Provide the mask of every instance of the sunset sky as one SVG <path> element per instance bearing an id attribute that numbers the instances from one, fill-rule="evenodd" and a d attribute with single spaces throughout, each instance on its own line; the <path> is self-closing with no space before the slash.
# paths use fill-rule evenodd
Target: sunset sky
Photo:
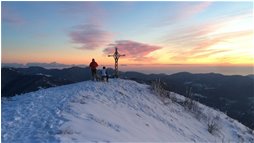
<path id="1" fill-rule="evenodd" d="M 253 26 L 253 2 L 170 2 L 133 2 L 128 2 L 2 2 L 1 10 L 2 14 L 1 22 L 2 26 L 2 63 L 17 63 L 40 62 L 54 62 L 68 64 L 88 64 L 93 57 L 98 61 L 100 65 L 113 64 L 113 59 L 106 56 L 113 51 L 113 45 L 119 47 L 119 52 L 127 56 L 120 59 L 121 64 L 190 64 L 237 65 L 253 65 L 254 61 Z"/>

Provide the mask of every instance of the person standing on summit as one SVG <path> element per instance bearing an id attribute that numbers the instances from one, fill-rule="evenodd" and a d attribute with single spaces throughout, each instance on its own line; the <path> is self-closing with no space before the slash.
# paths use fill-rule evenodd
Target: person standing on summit
<path id="1" fill-rule="evenodd" d="M 92 80 L 94 80 L 95 81 L 97 77 L 97 69 L 96 69 L 98 66 L 97 61 L 96 63 L 94 59 L 92 59 L 92 61 L 89 66 L 91 68 L 92 76 Z"/>

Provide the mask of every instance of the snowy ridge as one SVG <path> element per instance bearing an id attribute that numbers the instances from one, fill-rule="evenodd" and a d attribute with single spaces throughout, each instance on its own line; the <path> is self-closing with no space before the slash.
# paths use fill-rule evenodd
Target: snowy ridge
<path id="1" fill-rule="evenodd" d="M 153 93 L 148 85 L 140 84 L 134 81 L 118 79 L 112 79 L 109 83 L 88 81 L 84 82 L 37 91 L 14 97 L 7 100 L 2 98 L 2 142 L 75 142 L 98 141 L 131 142 L 144 142 L 148 141 L 155 142 L 241 142 L 254 142 L 254 136 L 253 131 L 222 113 L 201 104 L 197 104 L 202 110 L 203 114 L 207 114 L 218 117 L 220 128 L 215 134 L 208 133 L 207 124 L 203 119 L 198 120 L 190 111 L 185 110 L 183 106 L 177 103 L 184 101 L 185 97 L 177 94 L 173 94 L 178 102 L 170 102 L 166 105 Z"/>

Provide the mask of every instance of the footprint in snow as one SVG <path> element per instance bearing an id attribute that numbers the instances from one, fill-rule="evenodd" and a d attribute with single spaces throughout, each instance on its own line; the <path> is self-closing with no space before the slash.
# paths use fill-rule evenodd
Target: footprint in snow
<path id="1" fill-rule="evenodd" d="M 118 132 L 120 132 L 120 125 L 119 125 L 112 123 L 109 122 L 102 119 L 100 119 L 96 117 L 92 114 L 89 114 L 87 115 L 89 119 L 98 123 L 102 125 L 110 128 Z"/>

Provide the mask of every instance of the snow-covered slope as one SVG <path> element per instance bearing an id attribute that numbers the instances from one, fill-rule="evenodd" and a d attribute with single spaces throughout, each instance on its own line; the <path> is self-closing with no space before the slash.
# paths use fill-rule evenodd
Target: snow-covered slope
<path id="1" fill-rule="evenodd" d="M 177 94 L 173 94 L 175 102 L 170 101 L 165 105 L 160 98 L 153 93 L 148 85 L 143 85 L 130 80 L 114 79 L 108 82 L 110 83 L 88 81 L 75 84 L 46 89 L 18 96 L 8 99 L 2 99 L 2 142 L 70 142 L 103 141 L 115 141 L 119 142 L 128 141 L 143 142 L 147 141 L 158 142 L 183 142 L 196 142 L 228 142 L 232 141 L 237 142 L 254 142 L 254 138 L 253 131 L 247 128 L 238 122 L 219 112 L 200 104 L 197 105 L 201 109 L 203 117 L 198 116 L 187 110 L 180 104 L 186 99 L 182 96 Z M 212 135 L 208 130 L 208 116 L 216 120 L 217 130 Z"/>

